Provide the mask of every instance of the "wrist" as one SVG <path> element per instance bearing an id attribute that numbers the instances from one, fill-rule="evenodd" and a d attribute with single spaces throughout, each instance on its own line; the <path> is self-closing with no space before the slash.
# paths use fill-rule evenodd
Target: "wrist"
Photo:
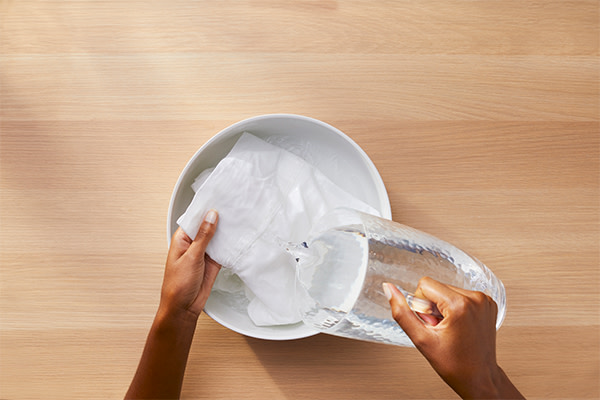
<path id="1" fill-rule="evenodd" d="M 504 371 L 497 365 L 497 375 L 495 384 L 496 392 L 496 398 L 509 399 L 524 399 L 524 397 L 513 384 L 508 377 Z"/>
<path id="2" fill-rule="evenodd" d="M 497 365 L 487 373 L 481 376 L 480 379 L 471 381 L 471 387 L 458 394 L 465 398 L 498 399 L 520 399 L 524 398 L 512 383 L 508 377 L 500 367 Z"/>
<path id="3" fill-rule="evenodd" d="M 152 325 L 162 331 L 178 330 L 177 331 L 189 329 L 195 330 L 197 322 L 199 316 L 189 311 L 160 305 Z"/>

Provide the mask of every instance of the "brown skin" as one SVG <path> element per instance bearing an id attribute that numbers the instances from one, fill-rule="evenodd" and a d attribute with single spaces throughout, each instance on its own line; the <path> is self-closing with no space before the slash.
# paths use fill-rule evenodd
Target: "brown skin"
<path id="1" fill-rule="evenodd" d="M 410 309 L 401 292 L 392 285 L 386 284 L 388 292 L 391 296 L 390 302 L 393 316 L 409 337 L 439 375 L 453 390 L 463 398 L 524 398 L 497 364 L 496 355 L 496 328 L 497 304 L 488 296 L 480 292 L 470 291 L 443 284 L 426 276 L 421 280 L 414 295 L 434 302 L 444 317 L 440 320 L 430 316 L 420 315 L 421 319 Z"/>
<path id="2" fill-rule="evenodd" d="M 463 398 L 523 398 L 496 362 L 495 345 L 495 325 L 497 309 L 493 300 L 479 292 L 472 292 L 442 284 L 430 278 L 422 278 L 415 295 L 434 301 L 444 317 L 441 321 L 428 315 L 421 315 L 422 321 L 411 310 L 400 292 L 392 285 L 385 284 L 394 317 L 439 375 Z M 218 264 L 205 254 L 206 247 L 215 233 L 218 216 L 209 212 L 200 228 L 195 240 L 191 240 L 180 228 L 173 236 L 167 258 L 159 308 L 149 333 L 138 368 L 125 398 L 179 399 L 188 356 L 198 317 L 203 309 L 220 268 Z"/>
<path id="3" fill-rule="evenodd" d="M 197 321 L 206 302 L 220 268 L 218 264 L 205 254 L 206 247 L 215 233 L 218 215 L 214 214 L 214 221 L 210 222 L 209 212 L 193 241 L 179 228 L 172 237 L 166 264 L 159 308 L 149 333 L 138 368 L 125 398 L 130 399 L 152 398 L 157 399 L 174 399 L 179 398 L 188 356 Z"/>

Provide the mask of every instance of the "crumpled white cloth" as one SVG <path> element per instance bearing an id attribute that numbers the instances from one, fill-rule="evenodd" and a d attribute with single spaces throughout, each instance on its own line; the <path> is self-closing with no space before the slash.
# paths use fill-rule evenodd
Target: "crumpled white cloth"
<path id="1" fill-rule="evenodd" d="M 306 241 L 312 225 L 326 213 L 337 207 L 344 206 L 379 216 L 378 211 L 341 189 L 318 170 L 296 155 L 245 132 L 227 156 L 211 171 L 203 171 L 193 184 L 196 193 L 189 207 L 177 222 L 190 237 L 194 238 L 206 212 L 213 207 L 220 213 L 217 231 L 206 249 L 209 256 L 238 276 L 252 293 L 248 307 L 248 315 L 256 325 L 263 326 L 295 323 L 302 320 L 295 302 L 295 261 L 281 243 Z"/>

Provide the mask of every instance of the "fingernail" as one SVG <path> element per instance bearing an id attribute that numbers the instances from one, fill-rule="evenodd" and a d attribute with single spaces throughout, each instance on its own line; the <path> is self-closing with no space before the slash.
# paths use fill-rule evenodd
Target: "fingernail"
<path id="1" fill-rule="evenodd" d="M 217 217 L 217 212 L 213 209 L 211 209 L 206 215 L 204 220 L 209 223 L 213 225 L 216 221 Z"/>
<path id="2" fill-rule="evenodd" d="M 391 291 L 388 283 L 383 283 L 382 286 L 384 293 L 388 301 L 391 300 L 392 296 L 392 292 Z"/>

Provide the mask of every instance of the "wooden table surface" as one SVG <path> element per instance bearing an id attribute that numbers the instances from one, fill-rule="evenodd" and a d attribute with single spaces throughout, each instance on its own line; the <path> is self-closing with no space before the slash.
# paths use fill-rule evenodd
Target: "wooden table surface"
<path id="1" fill-rule="evenodd" d="M 506 285 L 509 312 L 498 334 L 498 361 L 523 393 L 530 398 L 600 398 L 599 147 L 599 1 L 335 1 L 331 0 L 189 1 L 4 1 L 0 2 L 1 197 L 0 214 L 0 399 L 102 399 L 122 397 L 134 373 L 158 300 L 166 252 L 166 217 L 171 191 L 186 161 L 215 133 L 241 119 L 265 113 L 296 113 L 327 121 L 353 138 L 375 162 L 387 187 L 395 219 L 454 243 L 484 261 Z M 196 333 L 183 388 L 183 397 L 219 399 L 366 399 L 455 397 L 416 350 L 319 335 L 297 341 L 275 342 L 243 337 L 202 316 Z"/>

